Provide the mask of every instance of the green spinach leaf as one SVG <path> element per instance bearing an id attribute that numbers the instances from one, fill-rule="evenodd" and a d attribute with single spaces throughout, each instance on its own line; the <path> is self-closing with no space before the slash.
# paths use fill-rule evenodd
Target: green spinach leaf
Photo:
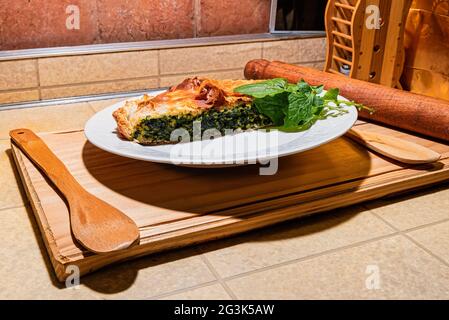
<path id="1" fill-rule="evenodd" d="M 267 96 L 272 96 L 286 91 L 288 84 L 287 80 L 282 78 L 275 78 L 267 81 L 250 84 L 241 86 L 234 89 L 234 92 L 252 96 L 256 98 L 263 98 Z"/>
<path id="2" fill-rule="evenodd" d="M 327 101 L 329 101 L 336 102 L 338 98 L 339 93 L 339 89 L 337 88 L 331 88 L 324 94 L 323 99 Z"/>
<path id="3" fill-rule="evenodd" d="M 330 117 L 335 117 L 347 112 L 346 106 L 354 106 L 360 110 L 365 109 L 371 112 L 375 111 L 353 101 L 342 101 L 338 100 L 339 92 L 339 88 L 331 88 L 322 96 L 324 85 L 312 86 L 302 79 L 296 84 L 290 84 L 286 79 L 278 78 L 269 80 L 241 86 L 234 89 L 235 92 L 251 96 L 255 98 L 253 102 L 260 113 L 269 117 L 277 128 L 284 131 L 299 131 L 306 130 L 312 126 L 316 121 Z"/>
<path id="4" fill-rule="evenodd" d="M 303 124 L 309 121 L 313 116 L 314 93 L 291 93 L 288 97 L 288 107 L 287 114 L 284 120 L 285 127 L 290 128 Z"/>
<path id="5" fill-rule="evenodd" d="M 255 98 L 254 103 L 258 111 L 263 114 L 269 117 L 277 127 L 284 123 L 285 114 L 287 113 L 288 103 L 288 93 L 284 92 L 283 93 L 277 94 L 273 96 L 266 96 L 263 98 Z"/>

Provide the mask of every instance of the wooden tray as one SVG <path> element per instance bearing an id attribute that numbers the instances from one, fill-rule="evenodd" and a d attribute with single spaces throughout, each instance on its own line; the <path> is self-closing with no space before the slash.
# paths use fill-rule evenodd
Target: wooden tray
<path id="1" fill-rule="evenodd" d="M 86 189 L 120 209 L 135 220 L 140 229 L 141 241 L 139 245 L 120 252 L 103 255 L 96 255 L 85 251 L 75 243 L 70 233 L 68 209 L 62 197 L 18 148 L 12 145 L 15 160 L 58 279 L 62 281 L 66 278 L 66 266 L 73 264 L 79 266 L 82 275 L 112 263 L 152 253 L 220 238 L 294 218 L 353 204 L 444 180 L 449 178 L 449 146 L 444 144 L 413 136 L 372 124 L 360 124 L 361 129 L 385 133 L 411 140 L 431 148 L 443 155 L 441 161 L 432 165 L 402 166 L 384 159 L 364 149 L 344 137 L 313 150 L 280 159 L 278 174 L 271 176 L 259 176 L 257 165 L 219 169 L 196 169 L 138 161 L 121 157 L 102 151 L 87 142 L 82 131 L 40 134 L 43 139 Z"/>

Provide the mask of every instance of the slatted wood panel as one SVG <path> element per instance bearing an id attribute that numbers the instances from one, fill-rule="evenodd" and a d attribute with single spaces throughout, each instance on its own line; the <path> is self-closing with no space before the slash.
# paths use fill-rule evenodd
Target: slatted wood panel
<path id="1" fill-rule="evenodd" d="M 342 67 L 346 65 L 350 68 L 348 72 L 351 77 L 355 74 L 356 70 L 353 66 L 358 64 L 358 60 L 359 55 L 357 54 L 360 38 L 362 16 L 359 9 L 362 1 L 356 0 L 329 0 L 326 8 L 325 17 L 328 46 L 327 57 L 325 67 L 325 71 L 338 74 L 341 72 Z"/>
<path id="2" fill-rule="evenodd" d="M 443 154 L 442 160 L 437 164 L 413 167 L 401 166 L 369 152 L 343 137 L 313 150 L 280 159 L 278 174 L 271 176 L 259 176 L 257 166 L 251 166 L 217 169 L 195 169 L 138 161 L 117 156 L 103 151 L 86 142 L 83 132 L 74 132 L 42 134 L 42 138 L 86 189 L 129 215 L 139 226 L 141 241 L 140 245 L 120 252 L 102 255 L 97 255 L 87 252 L 75 243 L 70 233 L 69 218 L 66 204 L 60 195 L 18 148 L 12 145 L 13 154 L 57 276 L 62 281 L 66 278 L 65 268 L 71 264 L 79 265 L 82 275 L 109 264 L 143 255 L 224 237 L 294 218 L 353 204 L 448 179 L 449 175 L 449 146 L 370 124 L 361 124 L 360 129 L 389 134 L 417 142 Z"/>
<path id="3" fill-rule="evenodd" d="M 326 10 L 325 20 L 328 45 L 325 71 L 336 74 L 343 73 L 344 67 L 349 68 L 347 73 L 349 77 L 393 87 L 401 87 L 399 82 L 404 62 L 404 51 L 403 47 L 404 35 L 404 27 L 410 5 L 412 0 L 329 0 Z M 371 5 L 379 8 L 381 21 L 379 29 L 368 28 L 365 23 L 372 11 L 367 10 Z"/>

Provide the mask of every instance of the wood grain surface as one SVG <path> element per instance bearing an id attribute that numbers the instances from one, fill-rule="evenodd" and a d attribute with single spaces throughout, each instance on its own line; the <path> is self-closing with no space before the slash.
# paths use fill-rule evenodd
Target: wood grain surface
<path id="1" fill-rule="evenodd" d="M 415 143 L 402 139 L 379 133 L 367 132 L 363 130 L 352 128 L 344 135 L 385 157 L 390 158 L 405 164 L 419 164 L 432 163 L 438 161 L 441 157 L 441 155 L 431 149 Z"/>
<path id="2" fill-rule="evenodd" d="M 405 29 L 405 66 L 401 81 L 403 85 L 403 87 L 413 92 L 435 97 L 449 101 L 449 47 L 448 43 L 449 33 L 449 3 L 446 1 L 434 0 L 414 0 L 410 11 L 408 17 Z"/>
<path id="3" fill-rule="evenodd" d="M 221 169 L 198 169 L 146 162 L 120 157 L 103 151 L 88 143 L 82 131 L 40 134 L 40 136 L 86 190 L 127 214 L 138 225 L 140 233 L 140 244 L 125 250 L 101 255 L 94 254 L 79 246 L 70 233 L 69 212 L 63 198 L 29 159 L 16 147 L 12 145 L 13 154 L 58 279 L 62 281 L 70 274 L 65 272 L 67 266 L 73 264 L 80 267 L 81 274 L 86 274 L 109 264 L 157 252 L 221 238 L 290 219 L 349 205 L 449 179 L 449 145 L 440 143 L 371 124 L 360 124 L 359 129 L 398 137 L 423 145 L 443 155 L 440 161 L 429 165 L 407 166 L 384 159 L 344 137 L 312 150 L 280 159 L 278 173 L 271 176 L 260 176 L 256 165 Z"/>

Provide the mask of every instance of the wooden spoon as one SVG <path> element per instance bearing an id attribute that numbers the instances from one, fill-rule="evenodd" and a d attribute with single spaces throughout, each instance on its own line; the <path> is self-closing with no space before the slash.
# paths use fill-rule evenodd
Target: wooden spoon
<path id="1" fill-rule="evenodd" d="M 353 127 L 346 134 L 346 136 L 370 149 L 379 153 L 385 156 L 406 164 L 422 164 L 435 162 L 439 160 L 441 156 L 440 154 L 426 147 L 399 138 L 393 137 L 387 135 L 364 131 Z"/>
<path id="2" fill-rule="evenodd" d="M 71 229 L 74 236 L 81 244 L 85 248 L 96 253 L 105 253 L 127 248 L 133 244 L 138 242 L 139 236 L 139 231 L 137 226 L 133 220 L 117 209 L 89 193 L 78 183 L 65 166 L 39 137 L 33 131 L 26 129 L 16 129 L 9 132 L 13 141 L 48 177 L 61 192 L 65 197 L 69 205 Z"/>

